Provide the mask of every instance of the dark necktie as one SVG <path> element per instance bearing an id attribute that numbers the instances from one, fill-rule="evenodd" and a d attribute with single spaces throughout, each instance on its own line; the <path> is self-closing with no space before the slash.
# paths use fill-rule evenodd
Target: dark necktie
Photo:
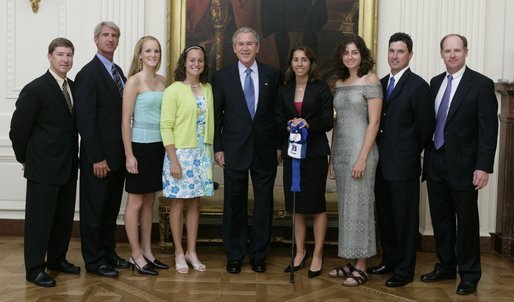
<path id="1" fill-rule="evenodd" d="M 114 64 L 113 64 L 111 69 L 114 81 L 118 89 L 121 96 L 123 97 L 123 83 L 120 75 Z"/>
<path id="2" fill-rule="evenodd" d="M 62 85 L 62 91 L 64 96 L 66 100 L 67 105 L 70 112 L 72 111 L 72 107 L 73 107 L 72 101 L 69 93 L 67 89 L 68 83 L 67 85 L 67 80 L 64 80 L 63 84 Z"/>
<path id="3" fill-rule="evenodd" d="M 391 77 L 389 83 L 389 85 L 386 92 L 386 101 L 389 101 L 389 98 L 392 93 L 394 89 L 395 79 L 394 77 Z"/>
<path id="4" fill-rule="evenodd" d="M 452 79 L 453 79 L 452 75 L 448 75 L 447 78 L 448 79 L 446 88 L 445 90 L 438 109 L 436 117 L 436 127 L 434 135 L 434 145 L 436 149 L 440 149 L 444 144 L 444 131 L 446 120 L 449 104 L 450 96 L 452 88 Z"/>
<path id="5" fill-rule="evenodd" d="M 255 97 L 254 84 L 253 80 L 251 76 L 252 70 L 249 68 L 245 71 L 246 75 L 244 83 L 244 93 L 248 109 L 252 118 L 253 119 L 255 115 Z"/>

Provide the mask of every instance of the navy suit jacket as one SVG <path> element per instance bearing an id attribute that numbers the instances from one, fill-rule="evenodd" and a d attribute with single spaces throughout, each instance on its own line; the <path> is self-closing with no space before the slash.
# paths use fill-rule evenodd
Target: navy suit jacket
<path id="1" fill-rule="evenodd" d="M 492 174 L 497 143 L 498 123 L 497 113 L 498 105 L 493 81 L 485 76 L 466 67 L 464 73 L 451 102 L 446 120 L 444 131 L 444 147 L 450 182 L 455 190 L 469 190 L 473 188 L 473 172 L 478 169 Z M 446 72 L 432 78 L 430 83 L 432 100 L 435 103 L 435 98 L 446 75 Z M 429 165 L 430 161 L 425 156 L 425 165 Z"/>
<path id="2" fill-rule="evenodd" d="M 419 179 L 421 172 L 421 159 L 420 155 L 423 150 L 431 141 L 435 125 L 435 116 L 431 99 L 429 87 L 426 81 L 414 73 L 409 68 L 405 71 L 388 99 L 383 102 L 380 129 L 376 139 L 379 147 L 380 162 L 383 178 L 390 181 L 403 181 Z M 385 96 L 389 80 L 389 75 L 381 79 L 384 94 Z"/>
<path id="3" fill-rule="evenodd" d="M 77 126 L 81 137 L 80 164 L 82 169 L 88 168 L 91 169 L 93 164 L 106 159 L 109 167 L 112 171 L 117 171 L 125 168 L 125 158 L 121 132 L 122 98 L 114 81 L 109 73 L 99 58 L 96 56 L 80 70 L 76 77 L 76 104 Z M 120 67 L 115 65 L 125 83 L 126 79 Z"/>
<path id="4" fill-rule="evenodd" d="M 245 170 L 252 166 L 274 169 L 277 164 L 276 150 L 280 149 L 277 134 L 277 129 L 275 123 L 275 99 L 280 77 L 279 71 L 270 66 L 258 62 L 259 88 L 259 98 L 253 121 L 247 107 L 239 75 L 238 64 L 233 64 L 219 70 L 213 75 L 213 86 L 215 121 L 214 152 L 224 151 L 225 163 L 226 168 L 238 170 Z"/>
<path id="5" fill-rule="evenodd" d="M 332 129 L 333 125 L 333 96 L 328 85 L 325 81 L 314 80 L 316 81 L 308 81 L 305 90 L 302 107 L 301 115 L 298 113 L 294 104 L 295 82 L 291 82 L 279 88 L 277 96 L 277 100 L 276 121 L 281 133 L 282 141 L 282 151 L 285 157 L 287 154 L 288 139 L 287 122 L 292 119 L 301 117 L 306 120 L 309 125 L 307 140 L 307 157 L 322 157 L 330 154 L 330 149 L 326 133 Z"/>
<path id="6" fill-rule="evenodd" d="M 45 74 L 29 83 L 21 90 L 11 122 L 10 137 L 17 161 L 25 165 L 24 176 L 29 180 L 41 183 L 59 185 L 63 185 L 70 179 L 77 179 L 78 157 L 78 136 L 75 124 L 75 113 L 69 111 L 67 104 L 61 89 L 52 74 L 48 70 Z M 75 96 L 73 82 L 67 79 L 72 95 Z"/>

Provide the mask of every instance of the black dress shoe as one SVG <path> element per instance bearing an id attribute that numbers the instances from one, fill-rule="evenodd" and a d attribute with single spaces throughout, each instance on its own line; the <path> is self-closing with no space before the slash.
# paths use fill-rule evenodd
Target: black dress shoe
<path id="1" fill-rule="evenodd" d="M 462 295 L 468 295 L 473 293 L 476 291 L 477 285 L 475 282 L 465 280 L 461 280 L 461 281 L 457 288 L 456 293 Z"/>
<path id="2" fill-rule="evenodd" d="M 405 278 L 395 275 L 392 276 L 392 277 L 387 280 L 385 284 L 387 288 L 388 287 L 402 287 L 413 281 L 413 278 Z"/>
<path id="3" fill-rule="evenodd" d="M 60 263 L 56 265 L 50 265 L 49 264 L 48 269 L 55 271 L 57 271 L 69 274 L 79 274 L 80 272 L 80 267 L 77 266 L 71 263 L 70 263 L 65 259 Z"/>
<path id="4" fill-rule="evenodd" d="M 237 274 L 241 272 L 241 263 L 238 261 L 228 261 L 227 265 L 226 266 L 226 271 L 233 274 Z"/>
<path id="5" fill-rule="evenodd" d="M 55 280 L 47 274 L 44 272 L 40 272 L 33 278 L 27 278 L 27 281 L 31 282 L 38 286 L 45 287 L 54 287 L 56 284 Z"/>
<path id="6" fill-rule="evenodd" d="M 252 270 L 257 273 L 262 273 L 266 272 L 266 264 L 261 262 L 257 262 L 252 264 Z"/>
<path id="7" fill-rule="evenodd" d="M 103 264 L 95 269 L 87 272 L 99 275 L 104 277 L 108 277 L 113 278 L 118 277 L 119 274 L 117 270 L 115 270 L 112 266 L 105 264 Z"/>
<path id="8" fill-rule="evenodd" d="M 377 266 L 368 267 L 366 271 L 369 274 L 379 274 L 379 275 L 383 274 L 387 274 L 392 272 L 393 268 L 384 264 L 380 264 Z"/>
<path id="9" fill-rule="evenodd" d="M 135 267 L 140 274 L 151 275 L 158 275 L 158 273 L 153 267 L 151 264 L 147 263 L 141 267 L 141 266 L 137 264 L 133 258 L 131 257 L 129 260 L 129 262 L 132 268 L 132 270 L 133 272 Z"/>
<path id="10" fill-rule="evenodd" d="M 116 254 L 112 254 L 114 255 L 106 256 L 105 258 L 108 264 L 112 265 L 113 267 L 122 269 L 126 269 L 130 268 L 130 263 L 126 260 L 122 258 Z"/>
<path id="11" fill-rule="evenodd" d="M 309 255 L 306 251 L 302 260 L 299 265 L 295 266 L 294 266 L 293 270 L 296 272 L 297 271 L 303 267 L 305 266 L 305 262 L 309 257 Z M 291 264 L 289 264 L 284 270 L 284 272 L 291 272 Z"/>
<path id="12" fill-rule="evenodd" d="M 422 275 L 420 278 L 421 281 L 426 282 L 435 282 L 439 281 L 444 280 L 456 279 L 456 274 L 454 273 L 448 273 L 442 272 L 437 269 L 434 269 L 433 271 L 427 274 Z"/>
<path id="13" fill-rule="evenodd" d="M 147 258 L 143 256 L 146 262 L 152 267 L 156 269 L 169 269 L 169 266 L 163 263 L 157 259 L 155 258 L 153 262 L 151 261 Z"/>

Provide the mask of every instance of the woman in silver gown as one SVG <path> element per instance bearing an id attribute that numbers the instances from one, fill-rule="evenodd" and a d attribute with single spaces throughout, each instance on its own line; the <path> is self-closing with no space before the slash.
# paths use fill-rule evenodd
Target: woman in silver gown
<path id="1" fill-rule="evenodd" d="M 336 50 L 334 64 L 338 78 L 335 84 L 334 106 L 336 111 L 336 117 L 332 139 L 332 154 L 329 164 L 329 177 L 335 178 L 338 192 L 339 216 L 339 233 L 338 256 L 347 259 L 357 259 L 355 264 L 349 263 L 335 269 L 328 274 L 333 277 L 345 277 L 342 283 L 345 286 L 359 286 L 367 280 L 366 269 L 366 259 L 376 254 L 374 207 L 374 190 L 375 172 L 378 159 L 378 152 L 375 140 L 379 128 L 382 103 L 382 90 L 380 82 L 376 74 L 370 72 L 374 63 L 363 39 L 357 35 L 350 34 L 344 36 Z"/>

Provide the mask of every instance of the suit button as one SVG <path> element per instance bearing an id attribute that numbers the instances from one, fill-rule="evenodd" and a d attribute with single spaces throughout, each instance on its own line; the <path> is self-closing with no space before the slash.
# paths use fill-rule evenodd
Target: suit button
<path id="1" fill-rule="evenodd" d="M 383 133 L 383 130 L 381 128 L 380 133 Z"/>
<path id="2" fill-rule="evenodd" d="M 383 116 L 386 116 L 386 113 L 384 111 Z"/>

